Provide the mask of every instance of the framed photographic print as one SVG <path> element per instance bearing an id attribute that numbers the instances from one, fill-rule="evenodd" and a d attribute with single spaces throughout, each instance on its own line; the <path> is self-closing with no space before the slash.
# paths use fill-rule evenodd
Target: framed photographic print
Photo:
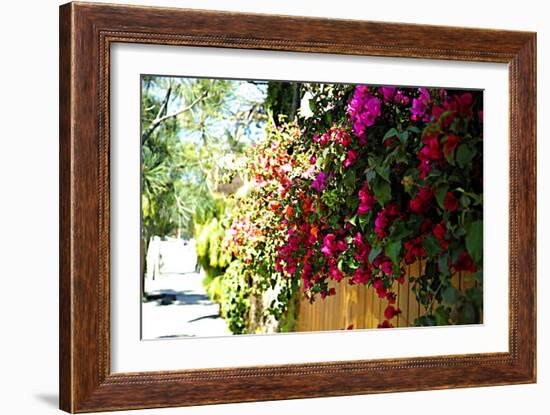
<path id="1" fill-rule="evenodd" d="M 536 307 L 535 303 L 536 219 L 536 38 L 535 33 L 98 4 L 70 3 L 60 7 L 60 407 L 68 413 L 478 386 L 536 382 Z"/>

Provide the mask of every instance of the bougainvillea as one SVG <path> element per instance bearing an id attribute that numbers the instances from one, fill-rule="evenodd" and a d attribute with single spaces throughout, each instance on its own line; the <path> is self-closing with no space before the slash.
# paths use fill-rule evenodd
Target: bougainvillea
<path id="1" fill-rule="evenodd" d="M 307 155 L 288 151 L 300 136 L 300 131 L 296 125 L 285 125 L 280 127 L 270 126 L 267 138 L 251 148 L 246 158 L 245 172 L 239 172 L 245 176 L 248 191 L 239 199 L 223 243 L 225 252 L 233 256 L 238 265 L 232 264 L 248 284 L 238 284 L 240 298 L 257 298 L 255 311 L 250 309 L 250 301 L 234 302 L 229 294 L 222 306 L 226 319 L 230 321 L 232 331 L 238 333 L 250 332 L 251 324 L 243 324 L 248 318 L 247 314 L 252 312 L 260 314 L 259 318 L 264 324 L 274 320 L 279 321 L 287 310 L 287 305 L 296 290 L 297 282 L 289 278 L 289 274 L 283 274 L 276 264 L 276 259 L 280 250 L 288 243 L 290 235 L 287 231 L 287 218 L 294 217 L 293 206 L 287 202 L 296 174 L 317 182 L 320 192 L 327 178 L 320 177 L 312 178 L 314 170 Z M 269 303 L 265 305 L 261 303 L 266 296 L 266 292 L 270 292 Z M 233 271 L 233 281 L 238 279 Z"/>
<path id="2" fill-rule="evenodd" d="M 311 100 L 312 116 L 295 125 L 272 128 L 266 140 L 255 147 L 246 172 L 255 189 L 241 202 L 227 239 L 228 249 L 243 262 L 251 279 L 264 288 L 284 282 L 279 294 L 279 312 L 283 312 L 290 291 L 299 286 L 310 301 L 334 295 L 337 289 L 331 282 L 368 285 L 387 303 L 381 328 L 391 327 L 402 312 L 396 305 L 398 295 L 392 287 L 405 281 L 406 266 L 419 261 L 423 263 L 421 275 L 410 279 L 413 292 L 425 311 L 413 324 L 420 325 L 466 324 L 482 321 L 482 191 L 483 181 L 482 158 L 483 142 L 481 93 L 422 88 L 374 87 L 359 85 L 334 87 L 328 92 L 322 85 L 313 91 Z M 477 286 L 462 292 L 451 283 L 455 272 L 473 273 Z"/>

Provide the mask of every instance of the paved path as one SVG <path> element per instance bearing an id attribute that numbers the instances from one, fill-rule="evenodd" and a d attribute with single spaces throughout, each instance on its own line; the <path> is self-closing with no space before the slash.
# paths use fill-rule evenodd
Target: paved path
<path id="1" fill-rule="evenodd" d="M 224 321 L 220 316 L 218 304 L 211 300 L 202 285 L 202 278 L 198 273 L 162 274 L 155 279 L 146 281 L 146 289 L 148 300 L 142 303 L 142 339 L 151 339 L 181 337 L 191 337 L 195 336 L 206 337 L 231 335 Z"/>

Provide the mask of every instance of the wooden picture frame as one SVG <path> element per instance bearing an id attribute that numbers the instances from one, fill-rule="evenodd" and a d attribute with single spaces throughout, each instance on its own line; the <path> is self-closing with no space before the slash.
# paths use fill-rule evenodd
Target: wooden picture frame
<path id="1" fill-rule="evenodd" d="M 247 14 L 177 9 L 78 3 L 70 3 L 60 7 L 60 408 L 69 412 L 83 412 L 329 396 L 526 383 L 536 381 L 536 34 L 525 32 Z M 509 298 L 509 352 L 478 354 L 254 367 L 135 373 L 110 373 L 110 328 L 109 125 L 109 92 L 110 46 L 116 42 L 252 49 L 503 63 L 509 64 L 510 145 Z"/>

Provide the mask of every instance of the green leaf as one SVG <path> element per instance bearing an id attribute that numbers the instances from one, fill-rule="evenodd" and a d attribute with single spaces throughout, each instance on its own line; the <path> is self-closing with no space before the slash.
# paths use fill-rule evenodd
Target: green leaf
<path id="1" fill-rule="evenodd" d="M 465 232 L 464 228 L 460 227 L 457 227 L 453 234 L 456 238 L 462 238 L 460 237 L 464 236 Z"/>
<path id="2" fill-rule="evenodd" d="M 376 177 L 376 172 L 372 169 L 370 168 L 366 170 L 366 178 L 369 183 Z"/>
<path id="3" fill-rule="evenodd" d="M 399 265 L 400 259 L 399 255 L 401 250 L 401 240 L 397 240 L 392 242 L 391 242 L 385 246 L 385 255 L 389 257 L 395 265 Z"/>
<path id="4" fill-rule="evenodd" d="M 394 136 L 397 136 L 398 134 L 398 132 L 396 128 L 391 128 L 391 129 L 387 131 L 382 140 L 382 142 L 384 142 L 388 139 Z"/>
<path id="5" fill-rule="evenodd" d="M 460 309 L 459 308 L 458 319 L 458 324 L 472 324 L 477 323 L 476 312 L 476 311 L 473 305 L 469 303 L 464 303 Z"/>
<path id="6" fill-rule="evenodd" d="M 449 314 L 447 309 L 443 306 L 439 306 L 435 311 L 434 314 L 435 319 L 438 326 L 448 325 L 449 323 Z"/>
<path id="7" fill-rule="evenodd" d="M 392 240 L 403 239 L 410 235 L 413 231 L 413 230 L 408 227 L 405 223 L 399 220 L 396 220 L 393 225 L 393 228 L 390 234 L 390 236 Z"/>
<path id="8" fill-rule="evenodd" d="M 409 134 L 408 131 L 404 131 L 400 133 L 399 132 L 398 137 L 400 141 L 403 145 L 407 145 L 405 144 L 407 143 Z"/>
<path id="9" fill-rule="evenodd" d="M 349 207 L 351 211 L 355 211 L 357 208 L 359 204 L 359 200 L 355 194 L 348 194 L 348 195 L 346 198 L 346 203 L 348 207 Z M 297 214 L 299 214 L 299 213 L 296 208 Z M 353 223 L 354 226 L 357 226 L 355 225 L 357 224 Z"/>
<path id="10" fill-rule="evenodd" d="M 444 155 L 446 160 L 451 166 L 455 166 L 454 153 L 454 151 L 450 153 Z"/>
<path id="11" fill-rule="evenodd" d="M 415 319 L 414 324 L 416 326 L 436 326 L 437 324 L 436 318 L 432 315 L 424 315 Z"/>
<path id="12" fill-rule="evenodd" d="M 353 170 L 349 170 L 344 179 L 344 183 L 348 189 L 349 189 L 355 186 L 356 184 L 356 180 L 355 171 Z"/>
<path id="13" fill-rule="evenodd" d="M 437 239 L 431 234 L 429 234 L 423 239 L 422 244 L 425 249 L 427 254 L 429 257 L 433 257 L 437 255 L 438 253 L 442 252 L 442 249 Z"/>
<path id="14" fill-rule="evenodd" d="M 474 262 L 478 263 L 481 261 L 483 252 L 483 220 L 478 220 L 469 224 L 469 225 L 466 229 L 466 235 L 465 240 L 466 248 L 468 252 L 474 261 Z"/>
<path id="15" fill-rule="evenodd" d="M 451 255 L 451 263 L 455 263 L 457 260 L 459 255 L 463 252 L 464 252 L 464 248 L 462 244 L 453 244 L 450 251 Z"/>
<path id="16" fill-rule="evenodd" d="M 470 199 L 464 194 L 462 194 L 460 198 L 460 202 L 462 207 L 467 208 L 470 204 Z"/>
<path id="17" fill-rule="evenodd" d="M 372 247 L 368 257 L 369 262 L 372 264 L 375 258 L 381 253 L 382 249 L 382 247 Z"/>
<path id="18" fill-rule="evenodd" d="M 463 168 L 472 160 L 475 155 L 475 149 L 473 149 L 469 146 L 466 144 L 462 144 L 458 147 L 456 155 L 456 160 L 459 166 L 459 167 Z"/>
<path id="19" fill-rule="evenodd" d="M 444 288 L 441 294 L 443 303 L 447 304 L 448 305 L 454 305 L 458 300 L 460 296 L 458 290 L 451 285 L 448 285 L 448 286 Z"/>
<path id="20" fill-rule="evenodd" d="M 370 211 L 368 215 L 359 215 L 359 225 L 362 231 L 364 231 L 365 227 L 369 222 L 370 220 Z"/>
<path id="21" fill-rule="evenodd" d="M 475 280 L 478 282 L 483 283 L 483 270 L 479 269 L 478 270 L 475 274 Z"/>
<path id="22" fill-rule="evenodd" d="M 418 127 L 414 126 L 409 126 L 405 129 L 407 130 L 417 134 L 420 134 L 420 129 Z"/>
<path id="23" fill-rule="evenodd" d="M 389 183 L 385 181 L 379 180 L 375 180 L 373 186 L 373 190 L 377 200 L 379 201 L 382 206 L 386 204 L 391 198 L 391 187 Z"/>
<path id="24" fill-rule="evenodd" d="M 380 158 L 373 154 L 370 154 L 368 158 L 368 165 L 372 168 L 376 169 L 377 167 L 379 168 L 382 162 Z"/>
<path id="25" fill-rule="evenodd" d="M 438 265 L 439 269 L 442 274 L 446 275 L 449 273 L 448 264 L 448 257 L 449 257 L 448 253 L 445 253 L 438 258 Z"/>
<path id="26" fill-rule="evenodd" d="M 391 171 L 389 166 L 388 166 L 378 165 L 380 166 L 375 166 L 375 169 L 378 174 L 386 181 L 389 183 L 390 182 L 389 177 L 389 175 Z"/>
<path id="27" fill-rule="evenodd" d="M 468 290 L 466 294 L 472 303 L 478 308 L 482 307 L 483 299 L 483 292 L 481 288 L 477 287 L 472 287 L 472 288 Z"/>
<path id="28" fill-rule="evenodd" d="M 449 189 L 449 185 L 442 185 L 437 189 L 436 196 L 437 201 L 441 209 L 444 209 L 444 201 L 446 196 Z"/>

